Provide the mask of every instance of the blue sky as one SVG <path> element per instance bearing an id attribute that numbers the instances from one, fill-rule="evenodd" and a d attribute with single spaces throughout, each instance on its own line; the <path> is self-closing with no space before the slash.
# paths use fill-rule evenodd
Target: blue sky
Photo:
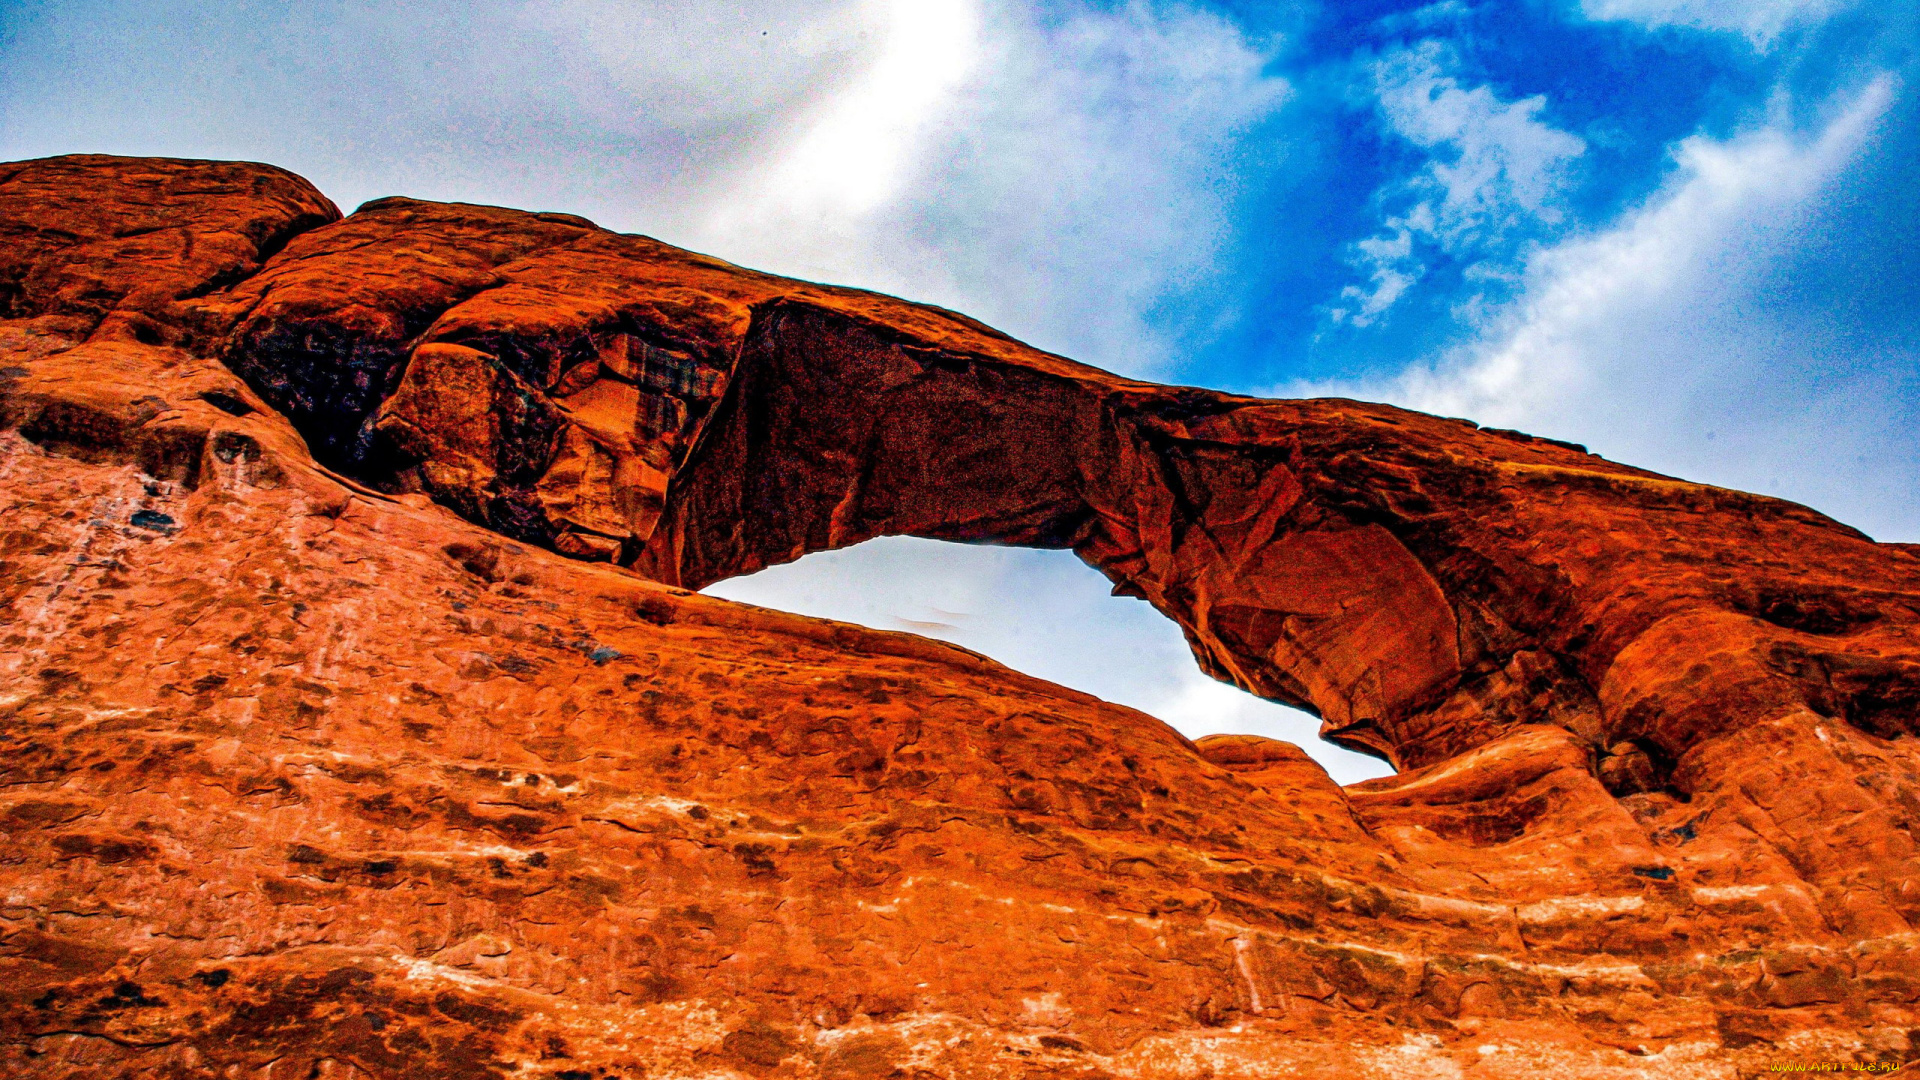
<path id="1" fill-rule="evenodd" d="M 966 310 L 1041 346 L 1126 373 L 1253 393 L 1365 396 L 1582 442 L 1609 456 L 1691 478 L 1796 498 L 1889 541 L 1920 539 L 1920 5 L 1853 0 L 1518 0 L 1506 3 L 1010 3 L 1003 0 L 680 0 L 523 3 L 96 3 L 0 2 L 0 160 L 78 151 L 263 159 L 301 171 L 344 206 L 392 193 L 571 211 L 768 270 L 881 289 Z M 720 587 L 744 598 L 955 637 L 1027 669 L 1150 709 L 1190 731 L 1299 723 L 1196 678 L 1166 624 L 1091 591 L 1098 582 L 1061 554 L 941 549 L 886 541 Z"/>

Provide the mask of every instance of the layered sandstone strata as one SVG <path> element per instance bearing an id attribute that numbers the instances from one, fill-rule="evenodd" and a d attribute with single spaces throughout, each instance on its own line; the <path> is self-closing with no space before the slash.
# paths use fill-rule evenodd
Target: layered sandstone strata
<path id="1" fill-rule="evenodd" d="M 0 774 L 0 1063 L 16 1075 L 882 1076 L 1739 1075 L 1779 1062 L 1904 1059 L 1920 993 L 1914 952 L 1920 560 L 1793 504 L 1652 475 L 1549 441 L 1354 401 L 1266 401 L 1125 380 L 1027 347 L 965 317 L 876 295 L 773 278 L 566 216 L 386 198 L 345 217 L 298 177 L 260 165 L 75 157 L 0 166 L 0 604 L 5 604 Z M 688 588 L 888 533 L 1070 549 L 1181 625 L 1208 672 L 1322 715 L 1328 737 L 1390 757 L 1400 774 L 1342 790 L 1293 746 L 1238 737 L 1187 742 L 1152 718 L 1022 676 L 951 646 L 728 604 Z"/>

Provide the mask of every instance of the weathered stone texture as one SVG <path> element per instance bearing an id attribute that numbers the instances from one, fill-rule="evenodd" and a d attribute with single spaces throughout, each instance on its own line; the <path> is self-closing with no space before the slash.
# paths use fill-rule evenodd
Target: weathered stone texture
<path id="1" fill-rule="evenodd" d="M 0 1073 L 24 1077 L 809 1077 L 1746 1076 L 1774 1062 L 1905 1060 L 1920 1022 L 1914 815 L 1920 812 L 1920 560 L 1793 504 L 1652 475 L 1549 441 L 1356 401 L 1261 401 L 1126 380 L 1027 347 L 961 316 L 876 295 L 776 279 L 566 216 L 386 198 L 343 218 L 303 180 L 262 165 L 80 157 L 0 166 Z M 1188 742 L 1157 721 L 928 640 L 762 611 L 686 591 L 771 564 L 888 533 L 1068 548 L 1182 625 L 1207 671 L 1322 715 L 1329 737 L 1391 757 L 1401 773 L 1342 790 L 1294 746 L 1242 736 Z"/>

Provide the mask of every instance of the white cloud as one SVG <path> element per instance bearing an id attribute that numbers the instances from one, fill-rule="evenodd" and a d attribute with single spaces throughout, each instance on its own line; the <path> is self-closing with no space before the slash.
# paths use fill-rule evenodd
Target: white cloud
<path id="1" fill-rule="evenodd" d="M 1891 84 L 1883 80 L 1861 95 L 1811 142 L 1801 143 L 1780 127 L 1769 127 L 1723 143 L 1696 135 L 1675 147 L 1676 175 L 1653 201 L 1610 230 L 1538 252 L 1527 267 L 1527 294 L 1467 364 L 1408 373 L 1402 393 L 1426 410 L 1516 424 L 1549 422 L 1570 403 L 1587 400 L 1602 384 L 1619 391 L 1608 371 L 1636 361 L 1620 352 L 1653 311 L 1668 312 L 1678 300 L 1696 320 L 1704 313 L 1701 292 L 1710 290 L 1723 300 L 1740 283 L 1727 278 L 1750 269 L 1736 264 L 1764 254 L 1758 241 L 1785 239 L 1793 215 L 1852 159 L 1872 122 L 1890 101 Z M 1663 372 L 1659 382 L 1671 393 L 1674 372 Z"/>
<path id="2" fill-rule="evenodd" d="M 1584 152 L 1584 142 L 1537 119 L 1547 102 L 1544 94 L 1504 103 L 1487 85 L 1466 89 L 1446 71 L 1453 64 L 1449 47 L 1433 40 L 1382 58 L 1372 71 L 1381 111 L 1393 131 L 1420 147 L 1449 150 L 1453 159 L 1432 161 L 1418 185 L 1437 198 L 1433 232 L 1445 242 L 1494 226 L 1518 211 L 1553 216 L 1550 198 L 1558 191 L 1567 163 Z"/>
<path id="3" fill-rule="evenodd" d="M 1675 27 L 1739 33 L 1758 49 L 1765 50 L 1790 29 L 1817 24 L 1854 5 L 1857 0 L 1581 0 L 1582 15 L 1597 21 L 1627 21 L 1651 28 Z"/>
<path id="4" fill-rule="evenodd" d="M 1346 322 L 1357 327 L 1367 327 L 1397 302 L 1424 272 L 1424 267 L 1413 259 L 1413 233 L 1408 224 L 1394 221 L 1388 223 L 1393 230 L 1390 235 L 1372 237 L 1356 242 L 1349 258 L 1349 265 L 1368 271 L 1371 287 L 1349 285 L 1341 289 L 1340 297 L 1354 306 L 1336 306 L 1329 314 L 1336 322 Z"/>
<path id="5" fill-rule="evenodd" d="M 580 71 L 580 81 L 617 87 L 625 104 L 695 136 L 742 123 L 758 126 L 816 105 L 851 82 L 885 45 L 899 6 L 876 0 L 789 0 L 776 6 L 753 0 L 651 0 L 643 4 L 606 0 L 561 0 L 522 8 L 523 18 L 547 37 L 577 43 L 591 64 Z"/>
<path id="6" fill-rule="evenodd" d="M 1200 673 L 1177 626 L 1139 600 L 1112 597 L 1107 579 L 1066 552 L 952 544 L 907 537 L 890 536 L 709 586 L 708 594 L 779 609 L 949 640 L 990 656 L 1011 667 L 1157 716 L 1191 738 L 1219 731 L 1258 734 L 1298 743 L 1343 784 L 1390 773 L 1386 764 L 1318 740 L 1318 722 L 1305 713 L 1255 697 Z"/>
<path id="7" fill-rule="evenodd" d="M 958 308 L 1044 347 L 1132 373 L 1166 366 L 1168 347 L 1148 326 L 1151 308 L 1200 280 L 1230 229 L 1239 137 L 1283 102 L 1287 84 L 1266 73 L 1269 52 L 1221 17 L 1169 5 L 1077 6 L 1053 22 L 1010 0 L 990 0 L 976 9 L 976 22 L 956 15 L 922 39 L 942 44 L 936 59 L 905 59 L 898 68 L 911 87 L 876 92 L 875 100 L 918 103 L 891 115 L 880 140 L 845 139 L 836 130 L 864 131 L 836 103 L 801 137 L 792 155 L 759 164 L 720 199 L 696 242 L 753 266 L 880 289 Z M 868 171 L 857 154 L 821 149 L 852 144 L 887 167 Z M 854 178 L 885 175 L 887 181 L 861 188 Z"/>
<path id="8" fill-rule="evenodd" d="M 1385 233 L 1354 244 L 1348 262 L 1368 275 L 1370 286 L 1346 286 L 1327 314 L 1335 321 L 1365 327 L 1389 309 L 1425 271 L 1424 256 L 1429 249 L 1486 267 L 1476 275 L 1482 280 L 1500 280 L 1500 264 L 1514 258 L 1540 227 L 1561 220 L 1559 200 L 1569 178 L 1571 164 L 1586 151 L 1584 141 L 1539 119 L 1548 102 L 1542 94 L 1511 102 L 1501 100 L 1488 86 L 1465 87 L 1449 72 L 1458 64 L 1449 45 L 1432 40 L 1386 54 L 1371 65 L 1370 74 L 1381 118 L 1387 131 L 1432 154 L 1415 176 L 1384 188 L 1375 198 L 1384 205 L 1405 207 L 1385 220 Z"/>
<path id="9" fill-rule="evenodd" d="M 1884 390 L 1915 358 L 1869 356 L 1823 346 L 1825 314 L 1776 310 L 1768 306 L 1772 268 L 1803 245 L 1824 198 L 1857 157 L 1894 96 L 1895 82 L 1882 77 L 1845 102 L 1816 133 L 1802 137 L 1782 121 L 1724 141 L 1695 136 L 1675 146 L 1673 176 L 1653 198 L 1606 230 L 1539 251 L 1526 263 L 1522 294 L 1471 343 L 1438 363 L 1415 365 L 1390 382 L 1296 387 L 1292 391 L 1360 396 L 1580 441 L 1611 457 L 1704 481 L 1776 494 L 1814 505 L 1884 538 L 1910 537 L 1920 524 L 1910 493 L 1920 470 L 1899 397 Z"/>
<path id="10" fill-rule="evenodd" d="M 977 61 L 980 13 L 974 0 L 894 0 L 866 5 L 869 15 L 878 16 L 880 49 L 865 70 L 807 116 L 797 118 L 798 137 L 773 140 L 784 147 L 747 171 L 741 182 L 720 197 L 711 228 L 715 234 L 749 243 L 771 237 L 813 234 L 809 240 L 836 239 L 899 194 L 923 133 L 951 107 L 953 94 Z"/>

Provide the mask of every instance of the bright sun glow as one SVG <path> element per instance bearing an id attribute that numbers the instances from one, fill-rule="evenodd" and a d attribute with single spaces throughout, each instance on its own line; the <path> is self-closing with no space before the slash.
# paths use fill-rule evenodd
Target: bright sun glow
<path id="1" fill-rule="evenodd" d="M 904 179 L 916 136 L 939 111 L 975 64 L 980 18 L 975 0 L 877 0 L 875 23 L 884 27 L 885 43 L 872 67 L 850 88 L 825 104 L 790 150 L 751 179 L 746 197 L 730 202 L 724 216 L 735 228 L 782 219 L 853 218 L 872 211 L 894 195 Z"/>

